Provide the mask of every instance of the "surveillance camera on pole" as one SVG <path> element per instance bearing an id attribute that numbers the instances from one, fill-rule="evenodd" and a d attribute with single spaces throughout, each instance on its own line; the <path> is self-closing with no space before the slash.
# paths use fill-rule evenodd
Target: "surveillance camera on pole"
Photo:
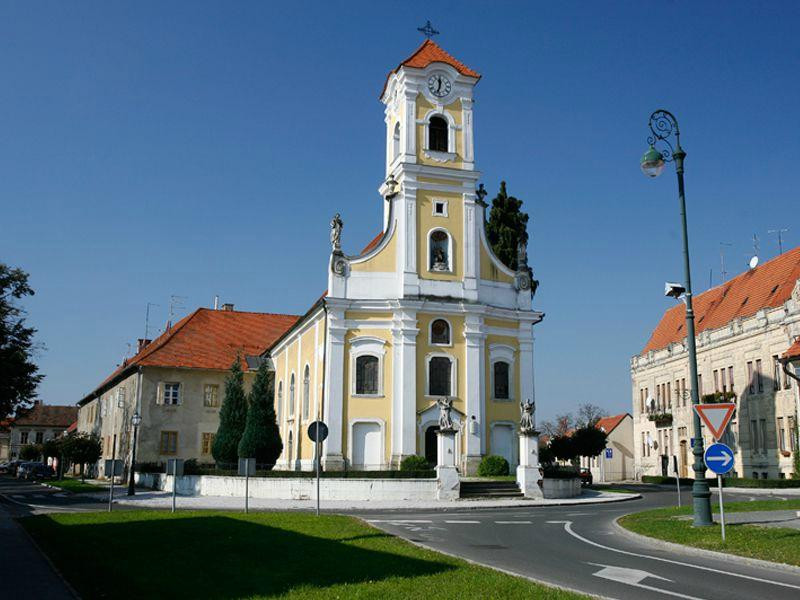
<path id="1" fill-rule="evenodd" d="M 676 300 L 682 297 L 685 293 L 685 287 L 678 283 L 666 282 L 665 285 L 665 290 L 664 292 L 665 296 L 675 298 Z"/>

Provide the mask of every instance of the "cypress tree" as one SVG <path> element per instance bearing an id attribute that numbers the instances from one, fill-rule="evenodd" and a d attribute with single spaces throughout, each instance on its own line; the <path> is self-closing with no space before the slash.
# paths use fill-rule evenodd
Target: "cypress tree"
<path id="1" fill-rule="evenodd" d="M 258 465 L 265 465 L 270 470 L 282 451 L 282 446 L 273 403 L 274 389 L 274 377 L 270 375 L 265 361 L 260 365 L 248 398 L 248 408 L 245 429 L 238 447 L 238 455 L 242 458 L 255 458 Z"/>
<path id="2" fill-rule="evenodd" d="M 513 270 L 517 270 L 517 261 L 518 245 L 520 241 L 527 244 L 528 238 L 527 230 L 528 214 L 521 211 L 522 201 L 507 194 L 506 182 L 502 181 L 497 195 L 492 201 L 489 218 L 486 225 L 486 237 L 494 253 L 500 260 L 504 264 Z"/>
<path id="3" fill-rule="evenodd" d="M 238 456 L 238 446 L 244 431 L 247 413 L 247 408 L 243 382 L 243 374 L 238 356 L 232 366 L 225 382 L 225 393 L 220 412 L 220 423 L 212 445 L 212 455 L 217 463 L 236 464 Z"/>

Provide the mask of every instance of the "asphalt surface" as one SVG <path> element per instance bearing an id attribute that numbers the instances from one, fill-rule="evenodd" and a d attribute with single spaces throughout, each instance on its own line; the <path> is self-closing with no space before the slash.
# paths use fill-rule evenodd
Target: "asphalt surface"
<path id="1" fill-rule="evenodd" d="M 625 536 L 614 524 L 615 519 L 627 513 L 675 504 L 675 491 L 650 487 L 633 487 L 643 498 L 615 504 L 476 510 L 363 512 L 358 515 L 385 531 L 437 550 L 557 586 L 602 597 L 638 600 L 644 598 L 735 599 L 800 599 L 800 573 L 791 571 L 745 564 L 732 560 L 703 557 L 665 549 Z M 105 502 L 0 476 L 0 511 L 15 516 L 56 512 L 75 512 L 105 510 Z M 725 491 L 726 501 L 756 499 L 751 496 Z M 684 489 L 683 500 L 690 501 L 689 491 Z"/>
<path id="2" fill-rule="evenodd" d="M 664 549 L 632 539 L 619 532 L 613 521 L 624 514 L 674 504 L 675 491 L 639 489 L 644 498 L 616 504 L 478 511 L 365 513 L 361 517 L 383 530 L 434 549 L 561 587 L 604 597 L 637 600 L 644 598 L 668 598 L 741 600 L 766 599 L 800 599 L 800 574 L 779 569 L 753 566 L 730 560 L 702 557 Z M 746 500 L 747 496 L 725 492 L 726 501 Z M 683 501 L 691 500 L 686 489 Z"/>

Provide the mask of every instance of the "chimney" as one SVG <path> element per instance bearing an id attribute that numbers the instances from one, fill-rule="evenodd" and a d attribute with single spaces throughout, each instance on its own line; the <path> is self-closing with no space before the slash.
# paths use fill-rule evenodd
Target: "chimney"
<path id="1" fill-rule="evenodd" d="M 137 353 L 141 352 L 152 340 L 151 339 L 139 338 L 137 341 Z"/>
<path id="2" fill-rule="evenodd" d="M 219 295 L 215 295 L 214 298 L 214 311 L 219 310 Z"/>
<path id="3" fill-rule="evenodd" d="M 226 303 L 222 304 L 222 310 L 225 311 L 233 311 L 234 309 L 234 304 L 232 303 Z"/>

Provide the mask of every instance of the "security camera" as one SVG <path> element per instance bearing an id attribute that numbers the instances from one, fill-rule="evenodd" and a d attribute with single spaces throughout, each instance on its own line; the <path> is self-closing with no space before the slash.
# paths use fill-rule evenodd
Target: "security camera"
<path id="1" fill-rule="evenodd" d="M 686 292 L 685 287 L 677 283 L 665 282 L 665 290 L 664 292 L 665 296 L 672 297 L 678 299 Z"/>

